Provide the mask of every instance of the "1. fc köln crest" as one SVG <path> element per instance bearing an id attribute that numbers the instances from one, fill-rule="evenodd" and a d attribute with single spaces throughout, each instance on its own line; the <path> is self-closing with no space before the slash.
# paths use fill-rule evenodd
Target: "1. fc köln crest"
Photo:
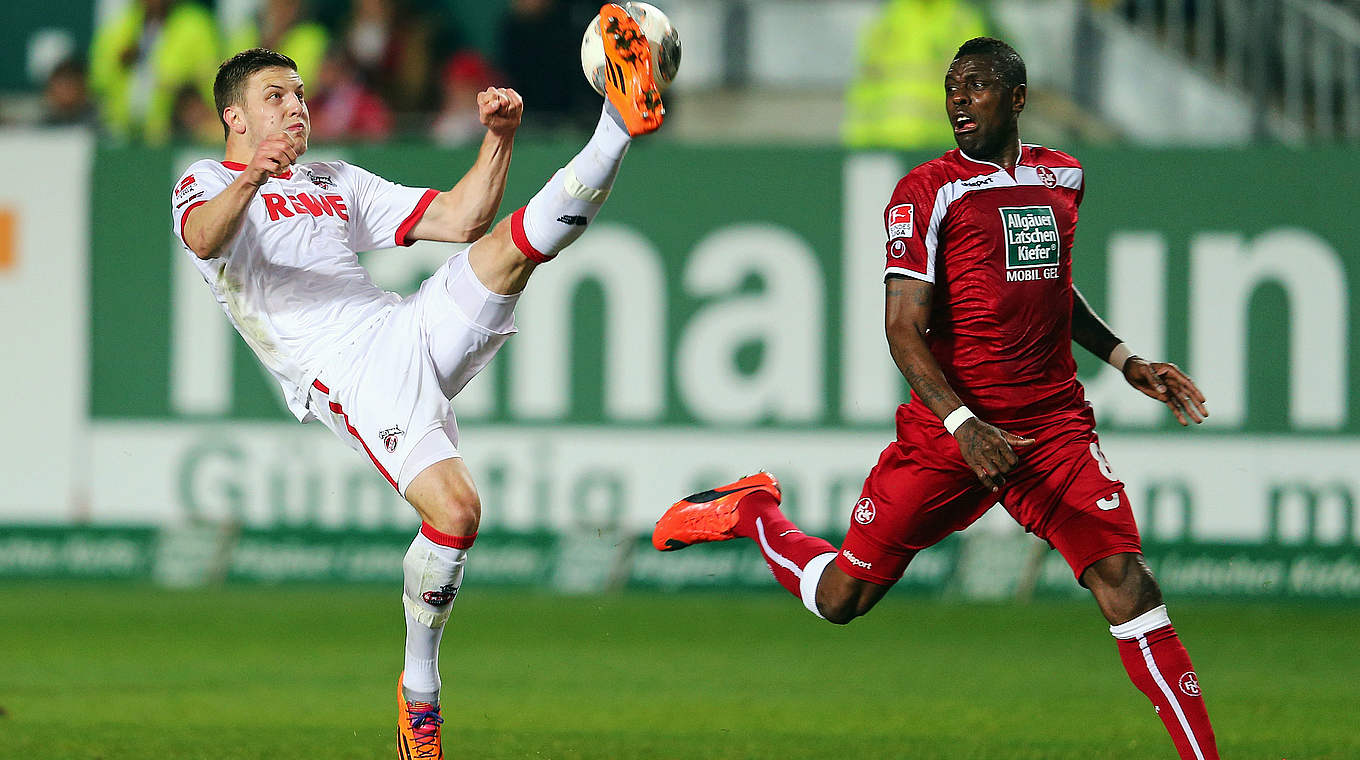
<path id="1" fill-rule="evenodd" d="M 394 427 L 381 431 L 379 435 L 384 444 L 387 452 L 391 453 L 395 451 L 399 443 L 399 439 L 405 433 L 399 427 L 395 426 Z"/>

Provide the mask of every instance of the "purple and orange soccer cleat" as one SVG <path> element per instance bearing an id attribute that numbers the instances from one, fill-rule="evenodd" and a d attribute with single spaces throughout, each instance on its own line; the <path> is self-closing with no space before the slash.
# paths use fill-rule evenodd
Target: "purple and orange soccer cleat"
<path id="1" fill-rule="evenodd" d="M 647 39 L 636 22 L 620 5 L 611 3 L 601 7 L 598 18 L 598 23 L 605 54 L 605 95 L 623 118 L 629 135 L 636 136 L 652 132 L 660 126 L 664 118 L 665 110 L 652 70 L 651 49 Z"/>
<path id="2" fill-rule="evenodd" d="M 398 760 L 443 760 L 440 727 L 443 721 L 440 712 L 440 707 L 426 702 L 414 702 L 406 700 L 402 688 L 404 673 L 398 679 L 398 714 L 397 755 Z"/>
<path id="3" fill-rule="evenodd" d="M 660 551 L 674 551 L 696 543 L 723 541 L 738 537 L 734 531 L 739 521 L 739 503 L 746 495 L 763 490 L 779 502 L 781 495 L 779 485 L 774 476 L 766 472 L 759 472 L 718 488 L 691 495 L 673 504 L 657 522 L 652 535 L 653 546 Z"/>

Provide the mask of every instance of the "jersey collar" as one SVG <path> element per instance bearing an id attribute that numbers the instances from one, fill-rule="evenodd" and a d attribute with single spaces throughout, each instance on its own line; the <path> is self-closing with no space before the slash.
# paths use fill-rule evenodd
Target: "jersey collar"
<path id="1" fill-rule="evenodd" d="M 219 162 L 226 168 L 233 171 L 242 171 L 247 168 L 247 165 L 239 162 L 229 161 L 223 161 Z M 290 179 L 292 175 L 291 168 L 281 174 L 275 176 L 280 179 Z"/>
<path id="2" fill-rule="evenodd" d="M 970 162 L 987 166 L 992 167 L 999 171 L 1005 171 L 1000 165 L 992 162 L 976 159 L 970 156 L 960 147 L 957 149 L 960 156 Z M 1018 149 L 1016 166 L 1024 165 L 1026 156 L 1026 145 L 1022 142 L 1018 140 L 1019 147 Z"/>

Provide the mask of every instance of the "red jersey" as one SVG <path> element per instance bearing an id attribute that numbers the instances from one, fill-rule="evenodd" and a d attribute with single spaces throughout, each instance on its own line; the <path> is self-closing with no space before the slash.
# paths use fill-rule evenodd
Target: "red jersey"
<path id="1" fill-rule="evenodd" d="M 1017 165 L 1009 173 L 998 165 L 969 158 L 958 148 L 915 168 L 899 182 L 884 213 L 887 232 L 885 276 L 912 277 L 935 285 L 928 344 L 955 393 L 984 421 L 1023 430 L 1028 420 L 1086 408 L 1071 348 L 1071 315 L 1073 299 L 1070 256 L 1084 183 L 1081 165 L 1068 154 L 1038 146 L 1023 145 Z M 941 424 L 913 391 L 912 402 L 903 411 L 908 418 Z"/>

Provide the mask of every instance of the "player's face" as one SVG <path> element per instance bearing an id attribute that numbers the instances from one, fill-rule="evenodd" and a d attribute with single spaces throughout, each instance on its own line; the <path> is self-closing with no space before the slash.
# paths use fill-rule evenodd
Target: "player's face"
<path id="1" fill-rule="evenodd" d="M 304 94 L 303 82 L 297 72 L 288 68 L 274 67 L 255 72 L 248 81 L 246 89 L 246 106 L 243 114 L 247 127 L 246 135 L 251 145 L 256 145 L 271 135 L 281 131 L 288 133 L 292 138 L 299 154 L 306 150 L 310 129 L 310 118 Z"/>
<path id="2" fill-rule="evenodd" d="M 999 154 L 1002 149 L 1018 138 L 1017 118 L 1024 105 L 1024 85 L 1008 88 L 994 70 L 994 61 L 989 55 L 972 55 L 959 58 L 950 66 L 945 78 L 946 109 L 956 142 L 965 153 L 976 158 L 990 158 Z"/>

